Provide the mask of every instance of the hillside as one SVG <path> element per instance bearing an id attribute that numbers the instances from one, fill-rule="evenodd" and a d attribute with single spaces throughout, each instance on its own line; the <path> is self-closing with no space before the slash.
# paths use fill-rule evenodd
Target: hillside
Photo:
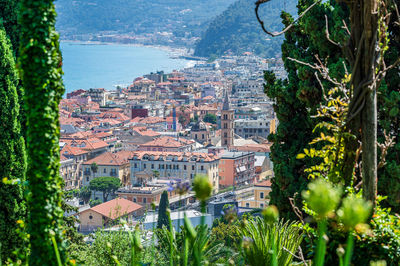
<path id="1" fill-rule="evenodd" d="M 196 45 L 195 52 L 195 56 L 210 57 L 219 56 L 231 51 L 234 54 L 242 53 L 246 51 L 250 51 L 265 57 L 276 57 L 280 52 L 280 46 L 284 37 L 278 37 L 272 38 L 263 32 L 256 18 L 254 11 L 254 0 L 239 0 L 231 5 L 223 13 L 219 15 L 212 21 L 200 40 Z M 280 14 L 282 10 L 295 15 L 297 0 L 287 0 L 285 5 L 284 1 L 276 0 L 264 4 L 260 9 L 260 13 L 268 29 L 278 31 L 284 27 L 281 23 Z"/>
<path id="2" fill-rule="evenodd" d="M 169 32 L 178 37 L 199 37 L 201 33 L 211 19 L 225 10 L 235 0 L 198 0 L 194 1 L 180 0 L 154 0 L 150 1 L 146 0 L 57 0 L 56 7 L 58 13 L 57 28 L 62 37 L 66 38 L 77 35 L 105 33 L 109 32 L 111 33 L 136 35 L 160 32 Z"/>

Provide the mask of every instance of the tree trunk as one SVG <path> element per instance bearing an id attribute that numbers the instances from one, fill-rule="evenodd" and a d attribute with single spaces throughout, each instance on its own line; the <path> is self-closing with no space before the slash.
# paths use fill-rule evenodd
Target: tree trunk
<path id="1" fill-rule="evenodd" d="M 363 197 L 368 200 L 375 204 L 375 201 L 377 193 L 377 106 L 376 89 L 367 94 L 365 106 L 363 110 L 362 117 L 363 124 L 362 125 L 362 138 L 363 148 L 362 159 L 363 165 L 362 169 L 363 179 Z"/>
<path id="2" fill-rule="evenodd" d="M 349 107 L 349 117 L 353 117 L 348 123 L 349 130 L 353 131 L 353 134 L 361 128 L 362 152 L 363 197 L 375 204 L 377 189 L 377 111 L 376 92 L 378 85 L 376 78 L 376 72 L 379 65 L 379 59 L 380 53 L 379 49 L 378 20 L 379 14 L 377 0 L 359 0 L 349 2 L 350 14 L 350 24 L 351 36 L 348 45 L 348 50 L 347 57 L 352 66 L 352 80 L 351 78 L 352 98 Z M 353 149 L 347 152 L 355 152 Z M 347 167 L 353 166 L 349 164 Z"/>

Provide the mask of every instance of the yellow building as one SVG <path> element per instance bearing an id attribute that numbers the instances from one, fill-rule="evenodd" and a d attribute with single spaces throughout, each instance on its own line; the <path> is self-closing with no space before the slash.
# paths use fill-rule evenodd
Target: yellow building
<path id="1" fill-rule="evenodd" d="M 264 208 L 268 205 L 269 201 L 269 194 L 271 190 L 271 181 L 269 180 L 265 180 L 263 181 L 255 184 L 253 188 L 253 193 L 242 198 L 238 198 L 238 203 L 239 207 L 248 208 Z"/>

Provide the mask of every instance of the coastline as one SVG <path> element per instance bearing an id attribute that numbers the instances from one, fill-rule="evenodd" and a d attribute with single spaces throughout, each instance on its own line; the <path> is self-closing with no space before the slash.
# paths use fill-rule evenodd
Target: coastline
<path id="1" fill-rule="evenodd" d="M 189 56 L 191 55 L 187 53 L 188 48 L 182 47 L 174 47 L 163 45 L 151 45 L 136 43 L 130 43 L 112 42 L 90 41 L 70 40 L 64 39 L 66 40 L 60 40 L 60 42 L 81 45 L 119 45 L 123 46 L 142 47 L 146 47 L 160 50 L 168 52 L 168 53 L 170 57 L 175 56 L 173 57 L 182 56 Z"/>

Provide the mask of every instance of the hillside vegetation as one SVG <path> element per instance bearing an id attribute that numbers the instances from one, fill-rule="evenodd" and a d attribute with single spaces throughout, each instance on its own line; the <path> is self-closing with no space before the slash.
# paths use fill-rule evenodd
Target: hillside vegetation
<path id="1" fill-rule="evenodd" d="M 175 0 L 156 0 L 152 1 L 142 0 L 57 0 L 56 5 L 58 14 L 57 27 L 62 35 L 84 34 L 111 31 L 122 33 L 133 33 L 137 34 L 169 31 L 177 35 L 199 36 L 209 20 L 224 11 L 234 0 L 199 0 L 195 1 Z"/>
<path id="2" fill-rule="evenodd" d="M 195 52 L 195 56 L 209 57 L 220 56 L 226 53 L 240 54 L 247 51 L 254 52 L 255 54 L 267 57 L 274 57 L 280 54 L 280 46 L 283 40 L 283 37 L 272 38 L 264 34 L 256 18 L 254 11 L 255 5 L 253 0 L 239 0 L 231 5 L 223 13 L 219 15 L 212 21 L 200 40 L 196 45 Z M 284 1 L 272 1 L 263 5 L 260 11 L 263 20 L 267 28 L 273 30 L 278 31 L 283 28 L 280 17 L 281 11 L 284 10 L 292 14 L 296 13 L 297 0 L 286 0 L 286 4 Z"/>

